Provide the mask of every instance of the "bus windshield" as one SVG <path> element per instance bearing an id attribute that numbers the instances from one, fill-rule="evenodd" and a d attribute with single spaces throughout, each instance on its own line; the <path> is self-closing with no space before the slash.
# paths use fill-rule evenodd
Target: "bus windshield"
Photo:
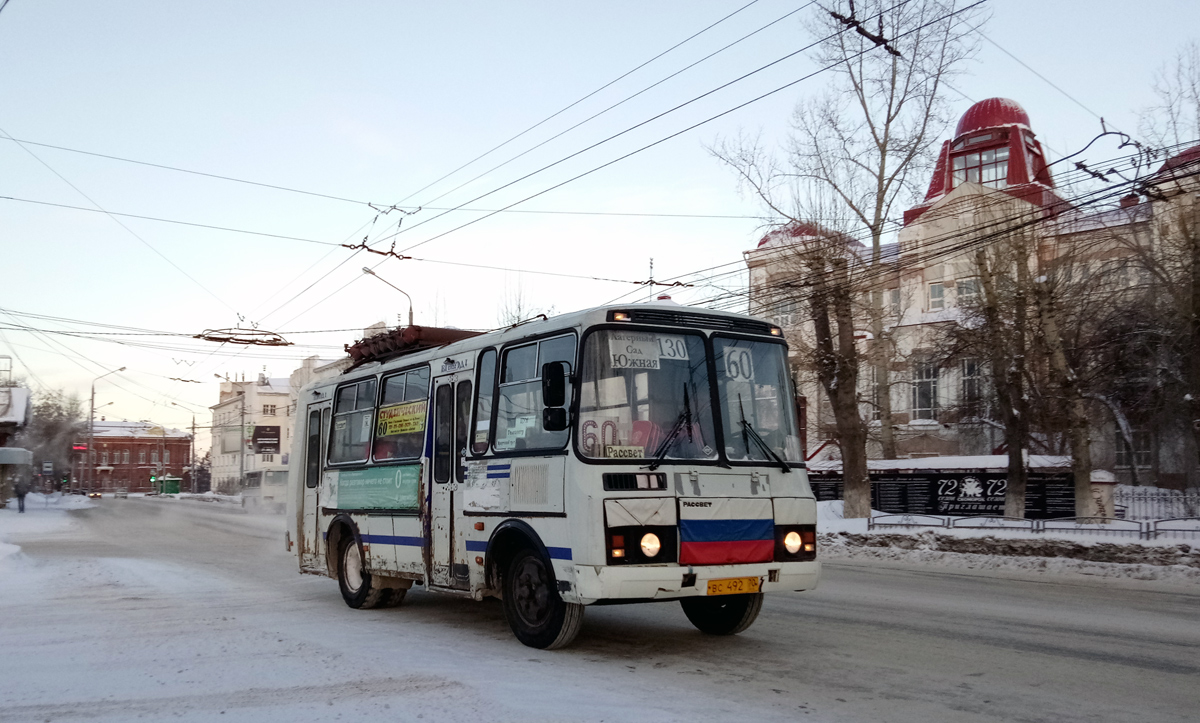
<path id="1" fill-rule="evenodd" d="M 789 462 L 803 462 L 785 355 L 785 347 L 781 344 L 715 337 L 713 341 L 726 454 L 730 461 L 771 462 L 777 458 Z"/>
<path id="2" fill-rule="evenodd" d="M 704 340 L 701 335 L 686 333 L 675 334 L 635 330 L 601 330 L 589 335 L 581 359 L 580 414 L 577 445 L 582 455 L 591 458 L 618 459 L 717 459 L 717 449 L 711 404 L 711 391 Z"/>

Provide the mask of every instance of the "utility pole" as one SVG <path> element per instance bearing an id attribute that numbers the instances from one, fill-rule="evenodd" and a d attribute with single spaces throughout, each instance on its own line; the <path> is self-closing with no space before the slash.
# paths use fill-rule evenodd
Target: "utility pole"
<path id="1" fill-rule="evenodd" d="M 239 432 L 239 469 L 238 492 L 240 494 L 245 484 L 244 476 L 245 470 L 245 393 L 244 389 L 238 392 L 241 398 Z"/>
<path id="2" fill-rule="evenodd" d="M 87 490 L 90 492 L 94 483 L 95 461 L 94 438 L 95 385 L 98 380 L 108 375 L 120 372 L 125 371 L 126 367 L 121 367 L 119 369 L 107 372 L 93 379 L 91 386 L 88 431 L 89 429 L 88 446 L 86 459 L 87 461 Z"/>
<path id="3" fill-rule="evenodd" d="M 193 413 L 191 429 L 192 431 L 189 447 L 189 460 L 191 473 L 190 477 L 191 481 L 191 490 L 193 494 L 197 493 L 195 449 L 196 427 L 195 416 Z"/>

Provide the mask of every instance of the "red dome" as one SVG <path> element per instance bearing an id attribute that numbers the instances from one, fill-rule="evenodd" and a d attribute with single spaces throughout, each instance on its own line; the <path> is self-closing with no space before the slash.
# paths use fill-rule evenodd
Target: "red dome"
<path id="1" fill-rule="evenodd" d="M 989 128 L 1018 124 L 1030 127 L 1030 119 L 1022 107 L 1014 100 L 1003 98 L 989 98 L 973 104 L 963 115 L 956 128 L 955 137 L 974 131 Z"/>

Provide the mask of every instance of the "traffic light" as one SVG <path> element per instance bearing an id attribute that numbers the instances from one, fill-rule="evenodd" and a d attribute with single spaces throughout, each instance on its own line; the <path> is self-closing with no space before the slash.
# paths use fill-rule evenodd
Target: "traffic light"
<path id="1" fill-rule="evenodd" d="M 156 475 L 151 473 L 150 478 L 150 483 L 153 484 L 156 482 Z"/>

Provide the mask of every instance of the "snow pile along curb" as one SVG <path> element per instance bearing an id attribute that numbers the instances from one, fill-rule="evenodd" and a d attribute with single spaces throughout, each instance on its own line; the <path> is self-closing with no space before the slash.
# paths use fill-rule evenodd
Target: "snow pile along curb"
<path id="1" fill-rule="evenodd" d="M 912 534 L 835 532 L 819 534 L 818 546 L 822 559 L 841 558 L 860 558 L 930 563 L 967 568 L 1071 572 L 1108 577 L 1125 577 L 1139 579 L 1168 579 L 1200 582 L 1200 547 L 1188 544 L 1143 544 L 1064 540 L 1060 538 L 1002 538 L 991 536 L 965 537 L 923 530 Z"/>

